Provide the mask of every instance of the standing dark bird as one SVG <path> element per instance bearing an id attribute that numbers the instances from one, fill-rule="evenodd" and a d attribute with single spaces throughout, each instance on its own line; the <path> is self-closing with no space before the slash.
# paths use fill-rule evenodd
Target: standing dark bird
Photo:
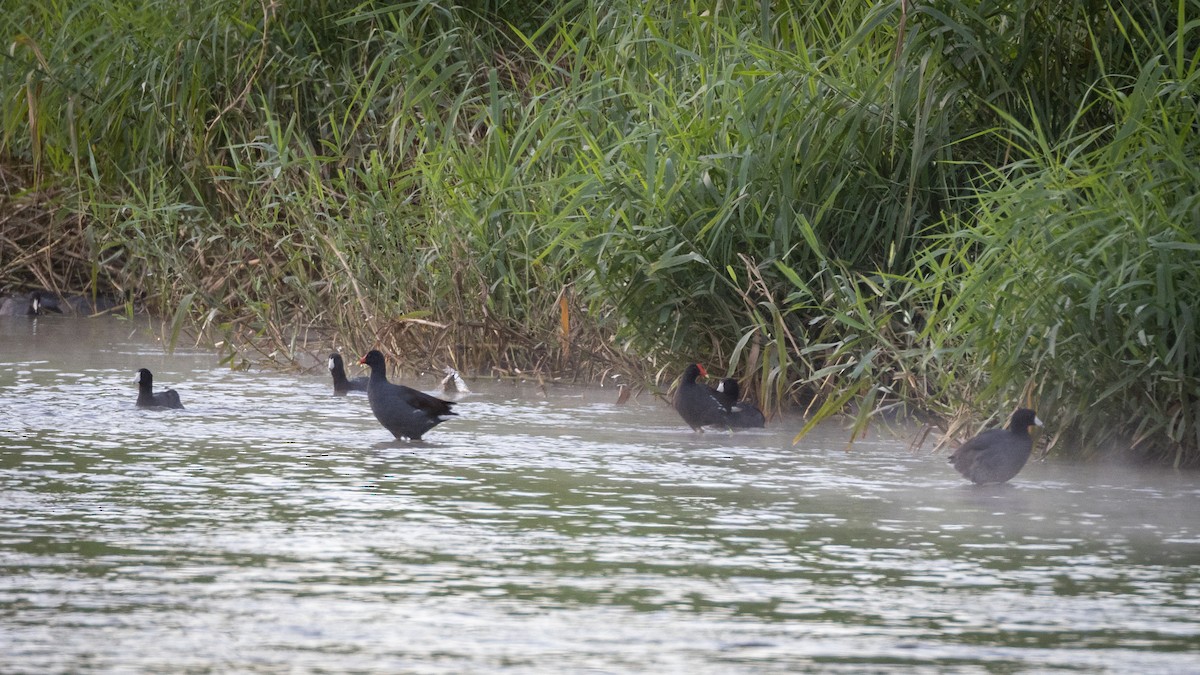
<path id="1" fill-rule="evenodd" d="M 697 381 L 698 376 L 708 376 L 702 365 L 694 363 L 687 366 L 682 374 L 680 383 L 674 398 L 674 406 L 686 423 L 696 431 L 702 431 L 702 426 L 713 425 L 726 427 L 730 425 L 731 408 L 717 391 Z"/>
<path id="2" fill-rule="evenodd" d="M 156 393 L 153 392 L 153 374 L 147 369 L 143 368 L 138 370 L 134 380 L 139 386 L 139 391 L 136 406 L 142 408 L 162 408 L 183 409 L 178 393 L 171 389 Z"/>
<path id="3" fill-rule="evenodd" d="M 328 362 L 328 368 L 331 374 L 333 381 L 334 394 L 345 394 L 351 391 L 359 391 L 366 392 L 368 389 L 368 377 L 364 376 L 359 376 L 352 379 L 347 379 L 342 358 L 338 353 L 335 352 L 330 354 Z"/>
<path id="4" fill-rule="evenodd" d="M 398 439 L 405 438 L 420 440 L 423 434 L 444 420 L 442 416 L 457 415 L 452 410 L 453 402 L 443 400 L 405 386 L 389 383 L 386 376 L 386 362 L 383 354 L 376 350 L 371 350 L 358 362 L 371 368 L 367 391 L 370 406 L 377 420 Z"/>
<path id="5" fill-rule="evenodd" d="M 50 293 L 36 290 L 26 294 L 18 294 L 4 299 L 0 306 L 0 316 L 37 316 L 52 312 L 61 314 L 62 310 L 59 306 L 57 297 Z"/>
<path id="6" fill-rule="evenodd" d="M 733 378 L 724 378 L 718 385 L 715 390 L 717 394 L 730 408 L 730 417 L 729 426 L 737 428 L 761 428 L 765 426 L 765 417 L 761 411 L 749 401 L 743 402 L 739 401 L 740 397 L 740 388 L 737 380 Z"/>
<path id="7" fill-rule="evenodd" d="M 1032 439 L 1029 434 L 1029 426 L 1042 426 L 1042 422 L 1032 409 L 1020 408 L 1013 412 L 1007 429 L 993 429 L 984 431 L 962 445 L 950 456 L 949 461 L 960 474 L 977 484 L 1000 483 L 1006 482 L 1018 474 L 1030 456 L 1032 448 Z"/>

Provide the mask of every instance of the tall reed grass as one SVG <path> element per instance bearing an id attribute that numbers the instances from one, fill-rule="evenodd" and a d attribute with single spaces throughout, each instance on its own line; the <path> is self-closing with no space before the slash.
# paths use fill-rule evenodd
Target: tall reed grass
<path id="1" fill-rule="evenodd" d="M 902 405 L 954 433 L 969 419 L 1029 401 L 1055 420 L 1054 446 L 1093 455 L 1128 446 L 1181 465 L 1200 459 L 1194 340 L 1190 339 L 1197 276 L 1188 262 L 1196 244 L 1195 105 L 1198 0 L 1128 4 L 1113 0 L 1003 3 L 695 3 L 337 2 L 6 2 L 0 23 L 10 48 L 0 61 L 0 155 L 7 175 L 0 279 L 9 284 L 103 285 L 145 292 L 177 336 L 184 327 L 231 346 L 231 361 L 265 357 L 288 363 L 312 344 L 381 345 L 401 354 L 408 369 L 452 363 L 465 371 L 601 377 L 615 371 L 664 384 L 680 363 L 698 358 L 743 378 L 768 409 L 801 403 L 816 420 L 851 411 L 857 434 L 880 412 Z"/>

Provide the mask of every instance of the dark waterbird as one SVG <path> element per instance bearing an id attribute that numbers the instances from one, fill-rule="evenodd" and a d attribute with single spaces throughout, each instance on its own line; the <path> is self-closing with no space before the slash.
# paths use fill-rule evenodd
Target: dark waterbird
<path id="1" fill-rule="evenodd" d="M 386 362 L 382 352 L 372 350 L 360 359 L 359 363 L 369 366 L 371 370 L 367 390 L 370 407 L 377 420 L 398 439 L 405 438 L 420 440 L 424 433 L 443 421 L 442 417 L 458 414 L 452 411 L 453 402 L 443 400 L 405 386 L 388 382 L 386 375 Z"/>
<path id="2" fill-rule="evenodd" d="M 5 298 L 0 304 L 0 316 L 34 316 L 43 315 L 49 312 L 62 313 L 57 297 L 51 293 L 36 290 L 26 294 L 18 294 Z"/>
<path id="3" fill-rule="evenodd" d="M 343 360 L 339 353 L 334 352 L 330 354 L 328 362 L 328 368 L 331 374 L 333 381 L 334 394 L 344 394 L 351 391 L 359 391 L 366 392 L 368 389 L 368 377 L 364 376 L 356 377 L 352 379 L 348 379 L 345 372 Z"/>
<path id="4" fill-rule="evenodd" d="M 136 406 L 140 408 L 162 408 L 183 409 L 178 393 L 171 389 L 156 393 L 153 392 L 153 374 L 147 369 L 143 368 L 138 370 L 134 380 L 139 386 L 139 391 Z"/>
<path id="5" fill-rule="evenodd" d="M 83 294 L 71 296 L 65 299 L 66 306 L 77 315 L 90 316 L 112 313 L 116 310 L 122 309 L 126 306 L 126 302 L 115 297 L 100 295 Z"/>
<path id="6" fill-rule="evenodd" d="M 718 396 L 730 409 L 729 426 L 736 428 L 760 428 L 765 426 L 765 416 L 758 408 L 748 401 L 740 401 L 740 387 L 736 378 L 724 378 L 714 390 Z"/>
<path id="7" fill-rule="evenodd" d="M 1013 412 L 1008 428 L 985 430 L 962 445 L 950 456 L 949 461 L 960 474 L 977 484 L 1004 483 L 1018 474 L 1029 458 L 1032 448 L 1032 439 L 1028 432 L 1031 426 L 1042 426 L 1042 422 L 1032 409 L 1020 408 Z"/>
<path id="8" fill-rule="evenodd" d="M 686 423 L 696 431 L 702 431 L 703 426 L 730 426 L 731 406 L 726 403 L 725 395 L 704 384 L 697 382 L 697 377 L 708 375 L 702 365 L 695 363 L 687 365 L 682 375 L 680 383 L 674 398 L 674 407 Z"/>

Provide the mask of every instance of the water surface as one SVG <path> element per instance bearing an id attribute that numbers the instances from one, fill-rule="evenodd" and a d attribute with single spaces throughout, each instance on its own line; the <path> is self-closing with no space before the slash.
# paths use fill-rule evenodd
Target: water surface
<path id="1" fill-rule="evenodd" d="M 965 484 L 940 455 L 907 452 L 907 438 L 878 432 L 845 451 L 846 433 L 834 424 L 791 446 L 800 419 L 776 420 L 763 431 L 694 434 L 668 407 L 646 395 L 615 407 L 613 390 L 477 382 L 457 406 L 461 415 L 429 432 L 424 443 L 395 442 L 372 418 L 364 395 L 333 397 L 326 373 L 231 372 L 203 349 L 165 353 L 142 326 L 118 319 L 0 317 L 0 672 L 661 672 L 665 673 L 864 672 L 1197 672 L 1200 668 L 1200 488 L 1190 473 L 1032 463 L 1008 486 L 981 489 Z M 139 366 L 154 370 L 156 387 L 174 386 L 187 408 L 181 411 L 138 411 L 133 374 Z M 429 390 L 434 380 L 405 380 Z"/>

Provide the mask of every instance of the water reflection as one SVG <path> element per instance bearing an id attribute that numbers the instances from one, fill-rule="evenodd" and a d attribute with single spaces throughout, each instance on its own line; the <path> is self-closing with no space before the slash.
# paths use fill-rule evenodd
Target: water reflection
<path id="1" fill-rule="evenodd" d="M 536 389 L 478 382 L 457 408 L 460 413 L 419 443 L 397 442 L 375 422 L 362 395 L 332 397 L 327 377 L 228 372 L 200 349 L 166 356 L 130 322 L 46 317 L 0 322 L 0 540 L 6 669 L 21 671 L 191 670 L 546 671 L 796 672 L 974 671 L 1188 672 L 1197 651 L 1200 528 L 1191 517 L 1200 494 L 1190 474 L 1031 463 L 1012 485 L 980 488 L 965 484 L 941 457 L 906 453 L 903 439 L 872 438 L 846 453 L 843 432 L 833 427 L 790 447 L 797 424 L 787 421 L 751 432 L 693 434 L 665 405 L 643 398 L 616 408 L 608 390 Z M 132 374 L 143 365 L 184 397 L 187 410 L 138 411 Z"/>

